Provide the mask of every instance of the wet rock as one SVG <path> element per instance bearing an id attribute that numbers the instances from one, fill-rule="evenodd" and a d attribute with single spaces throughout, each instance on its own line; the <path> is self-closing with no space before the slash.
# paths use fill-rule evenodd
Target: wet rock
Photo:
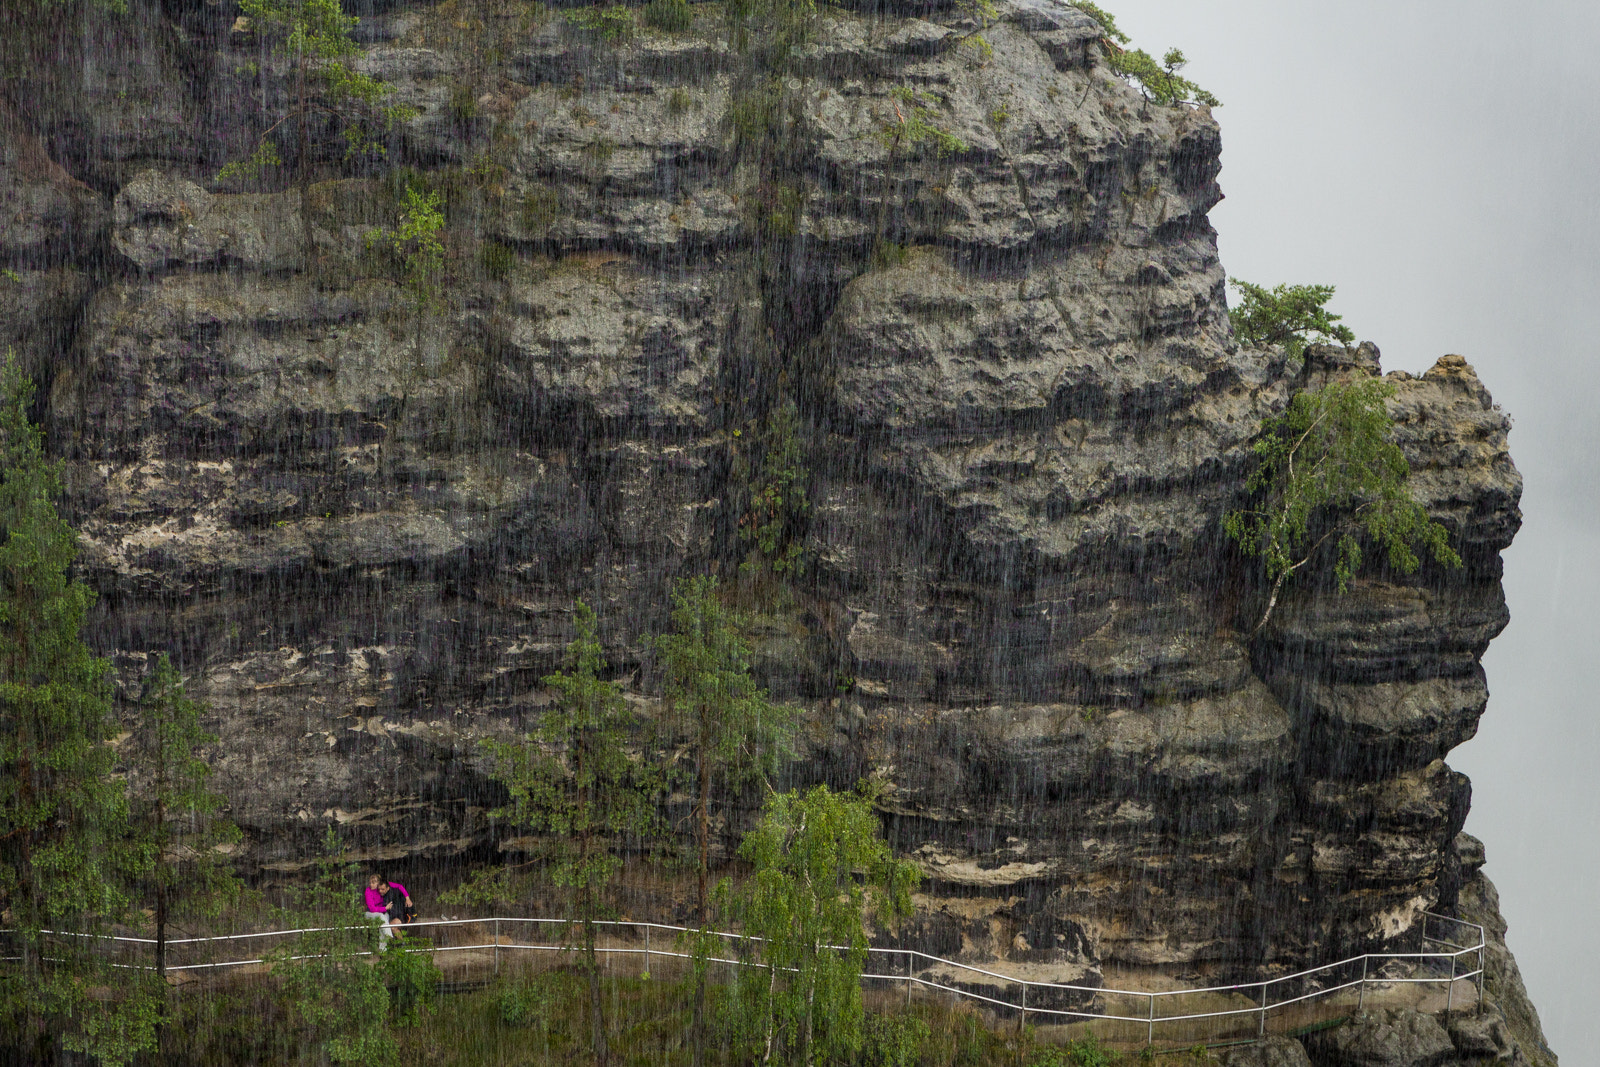
<path id="1" fill-rule="evenodd" d="M 1526 1062 L 1503 1014 L 1498 1005 L 1491 1001 L 1485 1003 L 1480 1011 L 1451 1013 L 1445 1020 L 1445 1028 L 1460 1059 L 1468 1062 L 1490 1064 L 1508 1064 Z"/>
<path id="2" fill-rule="evenodd" d="M 517 735 L 551 698 L 539 680 L 559 664 L 578 596 L 595 604 L 610 666 L 642 710 L 657 712 L 648 638 L 664 626 L 674 578 L 717 572 L 751 611 L 762 682 L 805 711 L 793 782 L 878 779 L 890 838 L 928 874 L 918 935 L 947 955 L 1012 962 L 1094 985 L 1107 967 L 1227 974 L 1294 968 L 1407 935 L 1429 906 L 1482 903 L 1478 877 L 1455 847 L 1469 788 L 1442 760 L 1484 713 L 1483 649 L 1506 622 L 1498 559 L 1520 520 L 1505 417 L 1460 356 L 1415 377 L 1395 372 L 1392 408 L 1419 498 L 1446 527 L 1467 565 L 1404 576 L 1366 568 L 1345 596 L 1306 574 L 1260 630 L 1261 570 L 1222 535 L 1222 515 L 1241 504 L 1254 434 L 1304 384 L 1381 371 L 1376 347 L 1315 349 L 1301 372 L 1282 353 L 1234 343 L 1209 211 L 1219 199 L 1221 133 L 1206 108 L 1155 106 L 1107 70 L 1093 19 L 1056 3 L 1006 2 L 980 56 L 960 12 L 920 10 L 918 19 L 829 8 L 783 78 L 767 77 L 717 20 L 610 41 L 556 12 L 453 18 L 443 6 L 402 4 L 363 24 L 361 65 L 415 113 L 382 137 L 388 161 L 347 153 L 338 125 L 317 129 L 310 189 L 215 184 L 222 160 L 241 158 L 281 113 L 287 73 L 223 15 L 134 0 L 141 40 L 85 14 L 58 69 L 26 74 L 52 106 L 4 136 L 0 193 L 34 214 L 0 216 L 0 306 L 31 366 L 49 366 L 47 420 L 98 601 L 91 633 L 132 690 L 151 649 L 175 649 L 221 740 L 212 757 L 256 867 L 292 875 L 330 825 L 372 857 L 461 855 L 496 844 L 485 813 L 500 801 L 477 742 Z M 778 580 L 743 537 L 777 410 L 792 401 L 809 507 L 789 525 L 805 571 Z M 407 187 L 441 193 L 445 261 L 436 287 L 417 287 L 391 242 Z M 118 271 L 91 272 L 79 242 L 102 241 L 113 194 Z M 754 809 L 729 796 L 714 853 L 728 857 Z M 1507 1024 L 1526 1048 L 1532 1012 L 1503 994 Z M 134 128 L 121 88 L 150 118 Z"/>
<path id="3" fill-rule="evenodd" d="M 0 261 L 12 269 L 39 269 L 79 260 L 97 247 L 109 223 L 109 212 L 104 199 L 86 185 L 70 176 L 48 153 L 46 148 L 5 100 L 0 100 Z"/>
<path id="4" fill-rule="evenodd" d="M 1312 1063 L 1300 1041 L 1290 1038 L 1273 1036 L 1256 1043 L 1225 1051 L 1220 1058 L 1224 1067 L 1312 1067 Z"/>
<path id="5" fill-rule="evenodd" d="M 1455 1048 L 1444 1028 L 1433 1016 L 1403 1009 L 1387 1009 L 1360 1014 L 1343 1026 L 1306 1038 L 1313 1063 L 1320 1067 L 1447 1067 L 1455 1062 Z"/>
<path id="6" fill-rule="evenodd" d="M 114 247 L 144 271 L 153 272 L 176 267 L 228 267 L 269 273 L 301 269 L 305 258 L 298 193 L 213 196 L 195 183 L 151 170 L 141 172 L 119 191 L 115 201 Z"/>

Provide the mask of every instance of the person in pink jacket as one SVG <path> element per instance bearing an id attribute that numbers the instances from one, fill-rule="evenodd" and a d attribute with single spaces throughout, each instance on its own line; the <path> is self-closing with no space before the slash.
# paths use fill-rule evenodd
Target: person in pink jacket
<path id="1" fill-rule="evenodd" d="M 412 907 L 412 901 L 404 887 L 379 875 L 375 874 L 370 876 L 364 895 L 367 917 L 380 923 L 380 950 L 385 949 L 389 939 L 393 937 L 405 918 L 405 909 Z"/>

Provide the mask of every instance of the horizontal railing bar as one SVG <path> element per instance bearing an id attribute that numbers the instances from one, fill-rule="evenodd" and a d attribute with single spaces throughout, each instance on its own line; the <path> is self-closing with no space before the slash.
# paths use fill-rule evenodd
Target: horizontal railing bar
<path id="1" fill-rule="evenodd" d="M 1426 916 L 1476 930 L 1480 944 L 1466 946 L 1424 934 L 1421 942 L 1445 946 L 1453 951 L 1368 953 L 1286 975 L 1229 985 L 1172 990 L 1140 991 L 1024 979 L 912 949 L 886 946 L 867 948 L 869 954 L 907 959 L 914 967 L 919 960 L 926 968 L 942 966 L 1012 985 L 1099 997 L 1126 997 L 1149 1003 L 1153 1013 L 1156 1000 L 1188 995 L 1260 992 L 1265 1003 L 1207 1012 L 1172 1015 L 1116 1015 L 1064 1008 L 1030 1007 L 913 973 L 860 975 L 862 980 L 901 982 L 959 996 L 1012 1011 L 1052 1017 L 1128 1023 L 1176 1023 L 1269 1013 L 1364 985 L 1449 984 L 1471 980 L 1485 973 L 1483 968 L 1446 976 L 1384 978 L 1369 976 L 1281 1000 L 1272 1000 L 1267 991 L 1275 985 L 1329 973 L 1358 963 L 1451 960 L 1485 950 L 1487 938 L 1483 926 L 1425 912 Z M 337 927 L 314 927 L 166 940 L 167 946 L 176 946 L 341 931 L 376 931 L 371 922 Z M 760 943 L 763 939 L 733 932 L 631 920 L 594 920 L 594 925 L 618 929 L 656 930 L 677 934 L 706 933 L 725 940 Z M 563 918 L 493 917 L 485 918 L 426 920 L 403 925 L 408 929 L 515 923 L 572 926 L 582 921 Z M 487 944 L 429 946 L 433 952 L 496 950 L 571 951 L 571 944 L 535 944 L 498 940 Z M 168 971 L 215 969 L 324 958 L 323 953 L 167 966 Z M 640 955 L 692 960 L 694 954 L 649 947 L 596 945 L 596 955 Z M 41 935 L 85 938 L 141 945 L 157 944 L 156 939 L 122 935 L 100 935 L 71 931 L 40 930 Z M 706 962 L 737 966 L 760 966 L 749 959 L 713 957 Z M 125 969 L 155 969 L 140 965 L 110 964 Z M 375 955 L 370 951 L 355 953 L 360 956 Z M 825 946 L 841 951 L 847 946 Z"/>

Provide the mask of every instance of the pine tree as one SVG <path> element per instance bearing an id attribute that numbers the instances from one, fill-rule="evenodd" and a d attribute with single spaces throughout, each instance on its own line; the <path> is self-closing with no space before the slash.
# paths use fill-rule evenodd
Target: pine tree
<path id="1" fill-rule="evenodd" d="M 76 533 L 58 516 L 53 500 L 61 494 L 61 464 L 46 459 L 41 433 L 27 418 L 33 387 L 10 354 L 0 370 L 0 705 L 0 898 L 16 959 L 0 968 L 0 1018 L 23 1047 L 35 1055 L 58 1034 L 64 1049 L 95 1053 L 103 1063 L 122 1063 L 153 1044 L 160 1000 L 138 971 L 112 972 L 89 938 L 127 906 L 126 884 L 139 865 L 139 851 L 127 842 L 127 801 L 121 784 L 111 778 L 113 727 L 107 662 L 94 656 L 80 635 L 94 594 L 66 573 L 77 553 Z"/>
<path id="2" fill-rule="evenodd" d="M 700 932 L 692 948 L 696 963 L 696 991 L 693 1023 L 696 1067 L 704 1060 L 705 963 L 712 944 L 707 935 L 710 922 L 709 858 L 711 796 L 714 782 L 733 788 L 769 772 L 793 729 L 795 709 L 772 703 L 750 674 L 750 650 L 740 632 L 739 619 L 719 600 L 717 579 L 704 576 L 680 581 L 673 592 L 672 632 L 657 638 L 656 647 L 665 678 L 664 691 L 672 713 L 688 737 L 693 760 L 697 885 L 696 914 Z"/>
<path id="3" fill-rule="evenodd" d="M 198 913 L 209 913 L 236 893 L 239 883 L 225 855 L 218 848 L 240 840 L 239 829 L 219 813 L 226 799 L 206 788 L 211 769 L 198 755 L 199 747 L 217 740 L 200 725 L 201 706 L 187 697 L 181 677 L 163 652 L 144 687 L 141 703 L 141 750 L 131 769 L 136 780 L 130 820 L 134 840 L 144 849 L 149 868 L 140 882 L 152 910 L 156 936 L 155 963 L 159 977 L 166 977 L 167 923 L 173 907 L 183 905 Z"/>
<path id="4" fill-rule="evenodd" d="M 549 835 L 554 883 L 570 892 L 569 912 L 578 926 L 580 966 L 587 977 L 591 999 L 591 1038 L 596 1065 L 604 1067 L 609 1056 L 596 946 L 596 922 L 604 916 L 605 892 L 622 865 L 615 851 L 626 836 L 647 836 L 654 831 L 661 778 L 649 764 L 630 755 L 628 744 L 644 724 L 623 697 L 618 683 L 600 679 L 605 663 L 592 609 L 580 600 L 573 611 L 577 634 L 567 648 L 566 669 L 542 680 L 558 697 L 526 739 L 518 743 L 487 742 L 497 762 L 495 777 L 507 786 L 512 803 L 496 813 L 520 827 Z"/>
<path id="5" fill-rule="evenodd" d="M 1352 330 L 1341 324 L 1341 316 L 1328 311 L 1325 306 L 1335 293 L 1335 287 L 1328 285 L 1298 285 L 1282 284 L 1269 288 L 1230 277 L 1229 283 L 1241 293 L 1240 305 L 1228 311 L 1236 338 L 1244 344 L 1259 347 L 1283 345 L 1293 359 L 1300 359 L 1309 341 L 1317 340 L 1348 345 L 1356 339 Z"/>

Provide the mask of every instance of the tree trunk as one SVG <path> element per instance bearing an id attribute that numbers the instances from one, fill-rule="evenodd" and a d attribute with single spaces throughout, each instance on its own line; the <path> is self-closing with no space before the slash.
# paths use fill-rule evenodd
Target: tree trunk
<path id="1" fill-rule="evenodd" d="M 298 174 L 303 251 L 305 268 L 311 278 L 316 279 L 316 259 L 313 242 L 309 192 L 311 184 L 311 154 L 310 149 L 308 91 L 305 67 L 306 57 L 302 54 L 297 61 L 298 133 Z"/>
<path id="2" fill-rule="evenodd" d="M 706 715 L 702 710 L 698 768 L 699 794 L 696 826 L 698 841 L 697 917 L 702 932 L 709 927 L 708 870 L 709 864 L 709 724 Z M 703 966 L 697 973 L 692 1024 L 693 1067 L 703 1067 L 705 1060 L 705 1031 L 706 975 Z"/>
<path id="3" fill-rule="evenodd" d="M 591 1035 L 596 1067 L 608 1067 L 609 1055 L 604 1017 L 604 1004 L 599 977 L 593 924 L 587 917 L 584 922 L 585 930 L 585 952 L 589 974 L 589 989 L 591 1005 Z"/>
<path id="4" fill-rule="evenodd" d="M 154 916 L 156 939 L 155 964 L 158 977 L 164 984 L 167 977 L 166 947 L 167 897 L 166 887 L 158 882 L 155 901 Z"/>

